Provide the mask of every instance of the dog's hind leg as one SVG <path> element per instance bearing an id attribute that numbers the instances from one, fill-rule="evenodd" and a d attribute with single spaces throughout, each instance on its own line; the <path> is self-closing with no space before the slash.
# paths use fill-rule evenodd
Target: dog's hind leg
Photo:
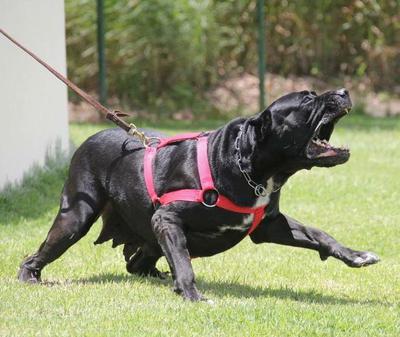
<path id="1" fill-rule="evenodd" d="M 67 181 L 63 191 L 60 204 L 60 208 L 52 226 L 45 240 L 40 246 L 37 252 L 26 258 L 22 263 L 18 275 L 19 281 L 35 283 L 40 281 L 40 274 L 42 269 L 47 265 L 59 257 L 72 245 L 85 235 L 98 217 L 104 205 L 104 200 L 102 200 L 101 193 L 94 188 L 94 184 L 89 185 L 87 180 L 84 187 L 78 188 L 77 184 L 71 184 Z"/>
<path id="2" fill-rule="evenodd" d="M 100 244 L 112 239 L 112 248 L 122 244 L 124 245 L 123 252 L 126 264 L 127 271 L 132 274 L 143 276 L 151 276 L 161 278 L 166 278 L 166 273 L 161 272 L 155 267 L 158 260 L 162 255 L 162 251 L 155 241 L 153 245 L 152 245 L 136 234 L 119 213 L 109 202 L 105 207 L 102 213 L 103 227 L 98 238 L 94 243 Z M 158 247 L 153 247 L 155 243 Z"/>
<path id="3" fill-rule="evenodd" d="M 161 253 L 157 253 L 154 249 L 149 248 L 146 244 L 142 247 L 138 248 L 136 247 L 132 247 L 137 250 L 133 251 L 128 243 L 124 247 L 124 251 L 125 259 L 127 263 L 126 268 L 129 273 L 138 275 L 143 276 L 150 276 L 165 279 L 167 275 L 167 273 L 159 271 L 156 267 L 156 263 L 161 256 Z"/>
<path id="4" fill-rule="evenodd" d="M 320 255 L 321 260 L 325 260 L 330 256 L 334 257 L 342 261 L 351 267 L 360 267 L 370 265 L 378 262 L 379 258 L 374 254 L 370 252 L 353 250 L 344 246 L 338 242 L 332 237 L 323 231 L 313 228 L 304 226 L 297 221 L 283 214 L 279 214 L 273 218 L 269 217 L 265 218 L 258 228 L 250 235 L 253 242 L 258 243 L 268 242 L 311 249 L 318 251 Z"/>

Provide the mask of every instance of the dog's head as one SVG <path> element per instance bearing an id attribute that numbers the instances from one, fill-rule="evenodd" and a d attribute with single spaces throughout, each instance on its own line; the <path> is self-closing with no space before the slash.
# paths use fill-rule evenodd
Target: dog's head
<path id="1" fill-rule="evenodd" d="M 316 166 L 329 167 L 344 163 L 349 159 L 350 153 L 347 148 L 335 147 L 328 143 L 337 121 L 350 111 L 352 104 L 347 89 L 334 90 L 318 95 L 314 92 L 304 91 L 291 93 L 280 98 L 270 105 L 265 111 L 249 120 L 254 125 L 260 150 L 267 149 L 280 159 L 285 166 L 289 166 L 294 170 Z"/>

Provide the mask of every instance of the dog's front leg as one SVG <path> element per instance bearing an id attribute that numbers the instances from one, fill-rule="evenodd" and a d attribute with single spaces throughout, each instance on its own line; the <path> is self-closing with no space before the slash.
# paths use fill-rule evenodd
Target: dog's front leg
<path id="1" fill-rule="evenodd" d="M 370 265 L 378 262 L 379 258 L 373 253 L 364 251 L 357 251 L 344 246 L 338 242 L 332 237 L 323 231 L 313 228 L 304 226 L 298 221 L 280 213 L 273 217 L 266 217 L 257 229 L 251 235 L 252 241 L 256 243 L 268 242 L 311 249 L 318 251 L 322 260 L 326 260 L 330 256 L 339 259 L 351 267 L 360 267 Z"/>
<path id="2" fill-rule="evenodd" d="M 170 267 L 174 282 L 174 291 L 182 295 L 186 299 L 193 301 L 198 301 L 204 299 L 196 288 L 194 274 L 191 263 L 189 253 L 186 246 L 186 238 L 182 228 L 181 220 L 177 214 L 162 208 L 159 208 L 152 217 L 152 227 L 154 232 L 167 260 Z"/>

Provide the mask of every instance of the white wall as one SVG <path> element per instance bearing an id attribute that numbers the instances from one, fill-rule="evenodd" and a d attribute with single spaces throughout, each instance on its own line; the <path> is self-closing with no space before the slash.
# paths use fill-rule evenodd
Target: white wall
<path id="1" fill-rule="evenodd" d="M 67 89 L 64 85 L 33 59 L 15 46 L 0 34 L 0 189 L 8 182 L 16 182 L 20 180 L 25 172 L 35 164 L 43 164 L 47 153 L 53 151 L 57 141 L 61 143 L 62 149 L 67 150 L 68 140 Z M 64 0 L 0 0 L 0 27 L 63 74 L 66 73 Z"/>

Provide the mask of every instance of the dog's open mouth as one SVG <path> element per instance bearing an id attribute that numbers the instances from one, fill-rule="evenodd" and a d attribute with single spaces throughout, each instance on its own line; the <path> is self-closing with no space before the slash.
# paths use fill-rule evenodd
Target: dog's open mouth
<path id="1" fill-rule="evenodd" d="M 328 160 L 334 162 L 337 164 L 347 161 L 350 155 L 350 150 L 346 147 L 334 147 L 328 142 L 335 126 L 336 122 L 344 116 L 348 114 L 351 109 L 351 106 L 345 108 L 337 113 L 325 115 L 322 119 L 318 124 L 306 148 L 306 155 L 308 159 L 315 160 L 323 161 Z"/>

